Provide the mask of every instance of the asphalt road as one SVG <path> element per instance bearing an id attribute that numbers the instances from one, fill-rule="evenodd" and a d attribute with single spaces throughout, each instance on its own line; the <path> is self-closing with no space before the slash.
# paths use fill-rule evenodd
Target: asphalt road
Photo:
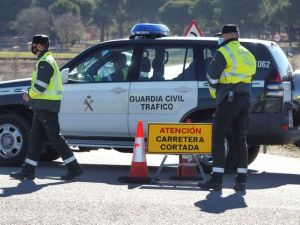
<path id="1" fill-rule="evenodd" d="M 246 196 L 235 192 L 231 188 L 234 178 L 233 174 L 225 175 L 223 194 L 215 192 L 200 191 L 196 186 L 194 181 L 174 181 L 166 180 L 169 176 L 176 174 L 176 168 L 164 168 L 160 175 L 161 183 L 151 184 L 128 184 L 118 182 L 118 176 L 127 176 L 131 161 L 131 154 L 123 154 L 112 151 L 102 150 L 88 153 L 77 153 L 78 160 L 82 163 L 85 173 L 74 182 L 63 182 L 57 178 L 66 171 L 60 161 L 49 163 L 42 163 L 37 170 L 37 179 L 33 181 L 22 181 L 13 180 L 8 177 L 9 172 L 15 171 L 20 168 L 8 168 L 0 167 L 0 224 L 29 224 L 33 225 L 42 224 L 123 224 L 152 224 L 223 224 L 256 224 L 279 224 L 300 225 L 300 159 L 260 154 L 256 161 L 250 166 L 250 174 Z M 147 155 L 148 168 L 151 176 L 156 172 L 162 159 L 162 155 Z M 177 162 L 177 156 L 169 157 L 168 162 Z"/>

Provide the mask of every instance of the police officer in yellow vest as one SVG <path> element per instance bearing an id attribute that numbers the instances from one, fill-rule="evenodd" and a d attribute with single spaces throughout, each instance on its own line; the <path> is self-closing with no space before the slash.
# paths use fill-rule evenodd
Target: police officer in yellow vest
<path id="1" fill-rule="evenodd" d="M 211 189 L 221 191 L 223 179 L 225 160 L 224 140 L 230 131 L 232 132 L 237 150 L 237 174 L 235 178 L 234 190 L 239 191 L 245 191 L 247 177 L 248 151 L 246 142 L 246 138 L 249 120 L 250 106 L 250 96 L 252 76 L 256 73 L 256 61 L 254 56 L 244 47 L 238 42 L 239 32 L 237 26 L 231 24 L 223 25 L 222 32 L 218 34 L 219 38 L 218 42 L 219 46 L 209 66 L 207 77 L 209 84 L 209 90 L 213 98 L 216 98 L 217 107 L 213 117 L 212 156 L 213 161 L 212 174 L 211 178 L 205 183 L 199 183 L 198 186 L 202 189 L 207 190 Z"/>
<path id="2" fill-rule="evenodd" d="M 11 177 L 17 179 L 35 179 L 35 168 L 37 167 L 42 147 L 46 137 L 50 141 L 52 145 L 60 154 L 68 169 L 67 173 L 60 178 L 64 180 L 71 180 L 75 177 L 81 175 L 83 172 L 74 155 L 60 132 L 60 128 L 58 118 L 62 95 L 62 82 L 59 68 L 50 52 L 48 51 L 49 43 L 49 38 L 45 35 L 35 35 L 31 44 L 31 52 L 39 58 L 34 69 L 32 76 L 31 86 L 29 92 L 23 93 L 23 99 L 29 102 L 34 112 L 31 134 L 30 136 L 29 151 L 21 171 L 10 174 Z"/>

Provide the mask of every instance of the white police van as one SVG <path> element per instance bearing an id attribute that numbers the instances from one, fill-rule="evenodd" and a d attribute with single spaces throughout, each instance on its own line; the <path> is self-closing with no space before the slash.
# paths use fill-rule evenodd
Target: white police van
<path id="1" fill-rule="evenodd" d="M 61 111 L 59 115 L 62 132 L 70 145 L 78 146 L 80 150 L 87 150 L 99 148 L 113 148 L 123 152 L 132 149 L 137 122 L 140 118 L 145 125 L 149 122 L 184 122 L 188 120 L 195 122 L 210 122 L 216 106 L 214 101 L 210 96 L 206 79 L 207 68 L 217 48 L 217 39 L 212 37 L 169 37 L 169 30 L 166 26 L 158 24 L 136 24 L 132 30 L 132 34 L 129 39 L 108 41 L 94 46 L 84 51 L 64 65 L 61 69 L 64 82 L 64 87 Z M 249 149 L 249 164 L 255 159 L 259 151 L 259 145 L 296 144 L 300 139 L 300 130 L 293 121 L 293 115 L 294 105 L 292 99 L 292 68 L 288 60 L 278 45 L 274 42 L 250 39 L 241 39 L 241 44 L 249 49 L 257 59 L 257 72 L 253 79 L 251 102 L 251 115 L 248 139 Z M 21 165 L 28 147 L 28 139 L 32 112 L 21 97 L 22 90 L 26 90 L 30 84 L 30 80 L 18 80 L 0 83 L 0 90 L 1 99 L 0 108 L 0 165 Z M 234 167 L 236 152 L 232 145 L 232 138 L 230 134 L 224 143 L 227 150 L 227 167 Z M 43 157 L 49 160 L 56 158 L 57 154 L 48 147 Z M 201 157 L 202 162 L 208 171 L 211 165 L 210 159 L 206 157 Z"/>

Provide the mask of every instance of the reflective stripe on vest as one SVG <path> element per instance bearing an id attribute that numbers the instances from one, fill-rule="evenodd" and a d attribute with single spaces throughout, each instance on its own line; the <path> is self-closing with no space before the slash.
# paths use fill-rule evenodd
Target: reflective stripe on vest
<path id="1" fill-rule="evenodd" d="M 227 65 L 220 78 L 218 83 L 227 84 L 233 84 L 241 82 L 246 83 L 251 83 L 252 77 L 256 71 L 256 62 L 255 58 L 247 49 L 240 45 L 239 41 L 233 41 L 220 48 L 219 50 L 225 58 Z"/>
<path id="2" fill-rule="evenodd" d="M 214 84 L 218 84 L 219 83 L 219 79 L 215 79 L 211 78 L 207 73 L 207 78 L 209 82 L 209 83 Z"/>
<path id="3" fill-rule="evenodd" d="M 62 82 L 60 73 L 59 68 L 54 59 L 50 53 L 51 52 L 46 52 L 38 61 L 32 74 L 32 79 L 31 83 L 30 96 L 33 99 L 57 100 L 60 100 L 62 97 Z M 41 61 L 45 61 L 49 63 L 52 67 L 54 72 L 52 76 L 48 85 L 43 82 L 39 80 L 37 80 L 37 73 L 38 65 Z M 37 84 L 41 86 L 46 88 L 44 92 L 41 92 L 37 90 L 34 86 L 34 84 Z"/>

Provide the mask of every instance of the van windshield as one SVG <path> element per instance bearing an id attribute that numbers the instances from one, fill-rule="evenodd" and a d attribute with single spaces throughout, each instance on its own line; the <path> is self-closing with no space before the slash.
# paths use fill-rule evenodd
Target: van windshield
<path id="1" fill-rule="evenodd" d="M 293 73 L 293 69 L 288 59 L 285 54 L 280 47 L 276 44 L 272 44 L 270 48 L 270 50 L 278 66 L 279 71 L 281 75 L 281 76 L 286 77 L 284 76 L 291 77 Z"/>

